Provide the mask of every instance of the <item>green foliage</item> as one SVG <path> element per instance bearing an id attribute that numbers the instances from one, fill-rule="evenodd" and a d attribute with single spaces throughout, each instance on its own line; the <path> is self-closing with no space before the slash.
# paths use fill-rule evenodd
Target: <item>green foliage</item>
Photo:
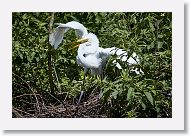
<path id="1" fill-rule="evenodd" d="M 172 117 L 172 101 L 171 97 L 172 87 L 172 13 L 135 13 L 131 12 L 127 13 L 95 13 L 91 12 L 87 13 L 76 13 L 55 13 L 55 23 L 66 23 L 73 20 L 78 21 L 88 28 L 88 31 L 96 34 L 100 41 L 100 46 L 105 48 L 114 46 L 128 51 L 129 57 L 134 51 L 140 57 L 140 64 L 131 66 L 117 60 L 114 56 L 109 59 L 107 64 L 104 69 L 104 78 L 101 80 L 88 74 L 85 83 L 85 91 L 90 92 L 99 87 L 101 94 L 101 99 L 104 101 L 107 117 Z M 70 30 L 65 36 L 65 40 L 54 53 L 54 58 L 53 60 L 60 85 L 61 90 L 54 92 L 50 92 L 50 88 L 48 78 L 48 66 L 47 62 L 48 38 L 49 35 L 48 28 L 50 17 L 50 13 L 12 13 L 13 20 L 12 23 L 13 30 L 12 39 L 12 51 L 13 89 L 13 98 L 23 94 L 32 94 L 33 92 L 41 94 L 45 94 L 50 93 L 55 94 L 68 92 L 68 98 L 74 98 L 79 95 L 83 77 L 83 68 L 77 65 L 76 60 L 77 50 L 68 50 L 72 47 L 68 43 L 76 40 L 74 30 Z M 28 106 L 18 99 L 13 99 L 13 106 L 19 108 L 23 109 Z M 134 68 L 142 69 L 144 73 L 138 75 L 131 71 Z M 116 69 L 113 60 L 115 60 L 121 64 L 123 70 Z M 54 82 L 57 88 L 59 87 L 55 74 L 53 74 Z M 22 101 L 28 101 L 35 98 L 31 97 L 25 97 Z"/>

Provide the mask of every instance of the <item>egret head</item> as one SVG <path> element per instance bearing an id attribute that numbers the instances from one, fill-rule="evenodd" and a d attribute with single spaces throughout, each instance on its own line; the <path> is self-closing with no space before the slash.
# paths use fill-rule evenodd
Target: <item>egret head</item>
<path id="1" fill-rule="evenodd" d="M 87 35 L 77 41 L 78 42 L 81 44 L 84 43 L 88 42 L 92 44 L 96 43 L 99 44 L 99 41 L 96 35 L 92 33 L 88 33 Z"/>
<path id="2" fill-rule="evenodd" d="M 92 33 L 88 33 L 85 37 L 87 40 L 88 38 L 88 42 L 94 44 L 94 43 L 99 44 L 99 40 L 96 35 Z"/>
<path id="3" fill-rule="evenodd" d="M 76 43 L 78 44 L 71 49 L 78 47 L 82 44 L 82 45 L 91 46 L 97 46 L 98 48 L 99 44 L 99 40 L 96 35 L 92 33 L 89 33 L 82 38 L 78 40 L 77 41 Z"/>

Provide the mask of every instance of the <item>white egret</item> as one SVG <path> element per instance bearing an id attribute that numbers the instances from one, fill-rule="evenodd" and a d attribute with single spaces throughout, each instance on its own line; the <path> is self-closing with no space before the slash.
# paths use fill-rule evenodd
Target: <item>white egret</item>
<path id="1" fill-rule="evenodd" d="M 115 47 L 109 48 L 103 48 L 99 47 L 99 41 L 96 35 L 92 33 L 88 33 L 86 26 L 85 28 L 81 23 L 74 21 L 72 21 L 65 24 L 59 23 L 57 23 L 58 26 L 50 36 L 49 42 L 56 50 L 62 41 L 65 33 L 70 29 L 75 29 L 76 35 L 80 37 L 80 40 L 77 41 L 82 44 L 76 45 L 79 46 L 78 50 L 78 54 L 76 58 L 77 60 L 78 65 L 83 66 L 86 74 L 87 69 L 90 69 L 92 74 L 99 74 L 99 76 L 102 72 L 102 68 L 109 56 L 116 54 L 122 61 L 127 61 L 129 65 L 133 64 L 137 64 L 139 61 L 139 59 L 135 52 L 128 59 L 128 54 L 127 52 Z M 117 66 L 120 70 L 121 68 L 120 64 L 115 61 L 112 62 L 116 64 L 116 68 Z M 138 71 L 135 72 L 138 73 Z"/>
<path id="2" fill-rule="evenodd" d="M 76 41 L 80 43 L 80 44 L 76 46 L 79 46 L 76 59 L 77 59 L 78 66 L 79 65 L 83 67 L 84 67 L 84 81 L 85 79 L 85 75 L 88 69 L 90 69 L 92 74 L 101 75 L 102 73 L 102 68 L 105 64 L 109 56 L 116 54 L 122 61 L 126 61 L 129 65 L 136 64 L 139 62 L 138 56 L 134 52 L 128 59 L 128 55 L 127 52 L 115 47 L 109 48 L 103 48 L 99 47 L 99 41 L 96 35 L 92 33 L 88 33 L 87 29 L 81 23 L 74 21 L 72 21 L 65 24 L 59 23 L 58 26 L 55 30 L 50 36 L 49 43 L 56 49 L 62 41 L 65 33 L 70 29 L 75 29 L 76 35 L 80 37 L 80 40 Z M 116 67 L 121 68 L 120 64 L 115 61 L 112 63 L 116 63 Z M 83 93 L 82 89 L 81 94 L 78 103 L 79 104 L 81 98 Z M 133 70 L 137 73 L 140 73 L 136 70 Z M 83 84 L 84 86 L 84 82 L 83 80 Z"/>
<path id="3" fill-rule="evenodd" d="M 86 42 L 78 45 L 76 45 L 80 47 L 78 49 L 77 62 L 79 65 L 84 67 L 86 74 L 87 69 L 90 69 L 92 74 L 99 75 L 103 74 L 102 73 L 102 68 L 105 64 L 109 56 L 116 54 L 120 60 L 121 59 L 122 61 L 126 61 L 129 65 L 136 64 L 140 61 L 139 60 L 135 52 L 129 58 L 128 60 L 127 52 L 115 47 L 109 48 L 103 48 L 99 47 L 99 41 L 96 35 L 90 33 L 84 37 L 88 39 L 88 41 Z M 117 68 L 122 69 L 119 63 L 115 63 L 117 62 L 115 61 L 112 62 L 117 64 L 116 65 Z M 88 51 L 92 50 L 91 51 L 91 52 Z M 137 73 L 139 72 L 137 71 L 136 71 Z"/>

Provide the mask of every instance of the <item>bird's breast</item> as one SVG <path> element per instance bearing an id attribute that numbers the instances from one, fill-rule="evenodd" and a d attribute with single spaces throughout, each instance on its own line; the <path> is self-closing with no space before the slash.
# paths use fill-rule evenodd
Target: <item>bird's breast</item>
<path id="1" fill-rule="evenodd" d="M 101 60 L 102 62 L 101 58 L 100 58 L 95 54 L 83 54 L 83 57 L 82 58 L 78 56 L 77 58 L 77 62 L 81 67 L 81 65 L 87 68 L 94 69 L 96 69 L 100 67 L 101 65 Z"/>

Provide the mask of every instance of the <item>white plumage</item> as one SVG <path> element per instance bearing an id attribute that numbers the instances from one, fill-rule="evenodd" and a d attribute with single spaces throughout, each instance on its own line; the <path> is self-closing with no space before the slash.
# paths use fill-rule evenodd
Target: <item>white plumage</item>
<path id="1" fill-rule="evenodd" d="M 80 44 L 79 49 L 78 47 L 77 57 L 76 57 L 78 65 L 83 66 L 86 74 L 87 69 L 90 69 L 92 74 L 99 74 L 99 76 L 102 72 L 102 68 L 104 65 L 109 56 L 112 55 L 116 54 L 122 61 L 126 61 L 130 64 L 129 65 L 133 64 L 137 64 L 139 61 L 138 57 L 135 52 L 131 55 L 133 56 L 128 58 L 128 56 L 127 52 L 115 47 L 109 48 L 103 48 L 99 47 L 99 41 L 96 35 L 92 33 L 88 33 L 87 29 L 81 24 L 75 21 L 72 21 L 65 24 L 63 24 L 59 23 L 57 28 L 55 30 L 50 36 L 49 41 L 52 46 L 56 49 L 57 49 L 59 45 L 62 41 L 65 33 L 70 29 L 75 29 L 76 35 L 80 37 L 80 38 L 87 39 L 87 42 Z M 113 63 L 116 63 L 116 68 L 117 66 L 120 70 L 122 68 L 118 62 L 117 64 L 115 60 Z M 138 73 L 138 71 L 135 72 Z"/>
<path id="2" fill-rule="evenodd" d="M 49 43 L 56 49 L 57 49 L 59 45 L 62 41 L 64 36 L 64 32 L 65 33 L 70 29 L 75 29 L 76 35 L 80 37 L 81 38 L 85 37 L 88 33 L 87 30 L 82 24 L 75 21 L 70 21 L 72 22 L 69 22 L 65 24 L 60 23 L 56 23 L 57 26 L 58 24 L 58 26 L 50 36 L 49 39 Z"/>

